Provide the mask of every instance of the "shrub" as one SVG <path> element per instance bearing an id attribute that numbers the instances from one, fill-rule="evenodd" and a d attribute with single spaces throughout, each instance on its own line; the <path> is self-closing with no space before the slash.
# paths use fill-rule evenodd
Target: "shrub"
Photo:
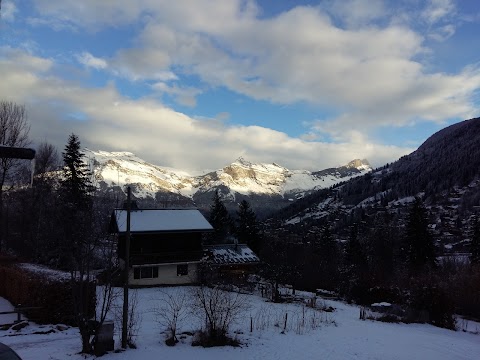
<path id="1" fill-rule="evenodd" d="M 200 333 L 198 340 L 200 345 L 207 346 L 231 345 L 231 340 L 228 336 L 228 332 L 231 325 L 244 314 L 248 307 L 247 299 L 241 294 L 237 292 L 231 292 L 223 290 L 217 286 L 212 288 L 201 286 L 192 290 L 192 311 L 205 321 L 206 328 L 204 332 Z"/>
<path id="2" fill-rule="evenodd" d="M 369 288 L 367 292 L 367 296 L 366 298 L 367 304 L 382 302 L 386 302 L 400 304 L 404 302 L 404 296 L 398 287 L 389 286 L 374 286 L 376 287 Z"/>
<path id="3" fill-rule="evenodd" d="M 477 265 L 456 274 L 452 277 L 449 284 L 449 288 L 455 301 L 457 313 L 466 316 L 479 320 L 480 320 L 480 265 Z"/>
<path id="4" fill-rule="evenodd" d="M 413 310 L 418 312 L 419 316 L 424 318 L 426 312 L 427 318 L 425 319 L 418 319 L 420 320 L 424 320 L 436 326 L 454 330 L 456 321 L 454 316 L 455 310 L 454 302 L 447 292 L 438 286 L 429 284 L 419 284 L 412 289 L 409 305 Z M 417 316 L 413 311 L 410 315 L 411 320 L 414 321 Z"/>
<path id="5" fill-rule="evenodd" d="M 225 334 L 213 337 L 211 335 L 208 331 L 198 331 L 195 335 L 191 345 L 194 346 L 213 347 L 220 346 L 231 346 L 236 347 L 240 346 L 240 342 L 235 338 L 230 337 Z"/>
<path id="6" fill-rule="evenodd" d="M 0 296 L 4 297 L 16 306 L 20 303 L 22 307 L 38 307 L 39 309 L 26 310 L 24 315 L 40 324 L 53 324 L 62 323 L 70 325 L 76 325 L 73 312 L 74 306 L 72 283 L 68 278 L 53 278 L 44 274 L 33 272 L 19 266 L 13 265 L 0 265 Z M 87 308 L 95 309 L 95 283 L 91 282 L 87 285 L 92 288 L 88 292 L 92 296 L 88 299 L 84 299 L 84 301 L 89 301 L 91 305 Z M 93 316 L 93 313 L 88 315 Z"/>

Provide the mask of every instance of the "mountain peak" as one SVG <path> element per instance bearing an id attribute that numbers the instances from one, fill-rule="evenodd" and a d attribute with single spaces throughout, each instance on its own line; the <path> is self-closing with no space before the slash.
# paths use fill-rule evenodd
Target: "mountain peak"
<path id="1" fill-rule="evenodd" d="M 351 168 L 355 168 L 360 169 L 371 168 L 371 166 L 367 159 L 355 159 L 351 161 L 344 167 Z"/>
<path id="2" fill-rule="evenodd" d="M 242 156 L 239 157 L 235 160 L 233 164 L 238 164 L 243 165 L 248 167 L 252 165 L 252 163 L 248 161 Z"/>

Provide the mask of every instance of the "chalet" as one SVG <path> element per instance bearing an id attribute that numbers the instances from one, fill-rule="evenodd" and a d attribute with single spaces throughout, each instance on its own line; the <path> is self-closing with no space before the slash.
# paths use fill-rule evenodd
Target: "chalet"
<path id="1" fill-rule="evenodd" d="M 248 275 L 254 273 L 260 263 L 260 260 L 256 254 L 245 244 L 236 244 L 207 245 L 203 247 L 205 256 L 204 261 L 210 266 L 208 266 L 219 278 L 223 278 L 227 280 L 247 280 Z"/>
<path id="2" fill-rule="evenodd" d="M 199 266 L 203 257 L 202 234 L 213 231 L 212 227 L 199 211 L 195 209 L 145 209 L 141 210 L 135 209 L 130 212 L 130 267 L 129 284 L 133 286 L 166 285 L 189 284 L 199 282 Z M 121 264 L 125 264 L 127 219 L 127 210 L 117 209 L 112 214 L 110 225 L 110 232 L 116 234 L 118 238 L 118 254 Z"/>

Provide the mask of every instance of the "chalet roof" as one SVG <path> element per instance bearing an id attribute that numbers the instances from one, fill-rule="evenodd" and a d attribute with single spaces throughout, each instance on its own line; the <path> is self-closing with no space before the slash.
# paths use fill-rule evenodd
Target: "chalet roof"
<path id="1" fill-rule="evenodd" d="M 143 210 L 132 210 L 130 216 L 130 230 L 132 233 L 149 232 L 165 232 L 188 231 L 212 231 L 213 227 L 197 209 L 145 209 Z M 112 215 L 111 229 L 115 232 L 126 233 L 127 211 L 122 209 L 115 209 Z"/>
<path id="2" fill-rule="evenodd" d="M 245 244 L 224 244 L 220 245 L 212 245 L 204 246 L 204 250 L 208 253 L 209 259 L 215 264 L 221 265 L 244 264 L 251 264 L 260 262 L 260 260 L 256 254 Z"/>

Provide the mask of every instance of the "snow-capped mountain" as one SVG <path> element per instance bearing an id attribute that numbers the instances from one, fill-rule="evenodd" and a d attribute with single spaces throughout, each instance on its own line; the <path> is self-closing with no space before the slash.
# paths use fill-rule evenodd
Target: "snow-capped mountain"
<path id="1" fill-rule="evenodd" d="M 88 163 L 94 175 L 96 186 L 100 189 L 119 187 L 123 189 L 127 184 L 133 187 L 132 192 L 136 198 L 155 197 L 157 192 L 163 192 L 179 194 L 183 196 L 191 196 L 195 191 L 192 185 L 193 178 L 189 173 L 179 170 L 166 167 L 162 167 L 151 164 L 143 160 L 129 152 L 117 152 L 95 151 L 85 149 L 83 152 Z"/>
<path id="2" fill-rule="evenodd" d="M 344 166 L 313 172 L 302 170 L 290 170 L 275 163 L 271 164 L 253 163 L 241 158 L 219 170 L 197 174 L 191 174 L 185 171 L 151 164 L 128 152 L 116 152 L 94 151 L 85 149 L 84 154 L 94 174 L 97 187 L 102 190 L 125 188 L 127 184 L 131 186 L 133 195 L 139 199 L 151 198 L 155 199 L 164 194 L 168 194 L 202 203 L 202 198 L 208 197 L 211 201 L 211 193 L 216 190 L 220 191 L 224 200 L 238 202 L 240 198 L 255 196 L 277 197 L 283 200 L 290 200 L 302 197 L 307 193 L 319 189 L 329 187 L 337 183 L 370 172 L 371 168 L 367 160 L 354 160 Z"/>

